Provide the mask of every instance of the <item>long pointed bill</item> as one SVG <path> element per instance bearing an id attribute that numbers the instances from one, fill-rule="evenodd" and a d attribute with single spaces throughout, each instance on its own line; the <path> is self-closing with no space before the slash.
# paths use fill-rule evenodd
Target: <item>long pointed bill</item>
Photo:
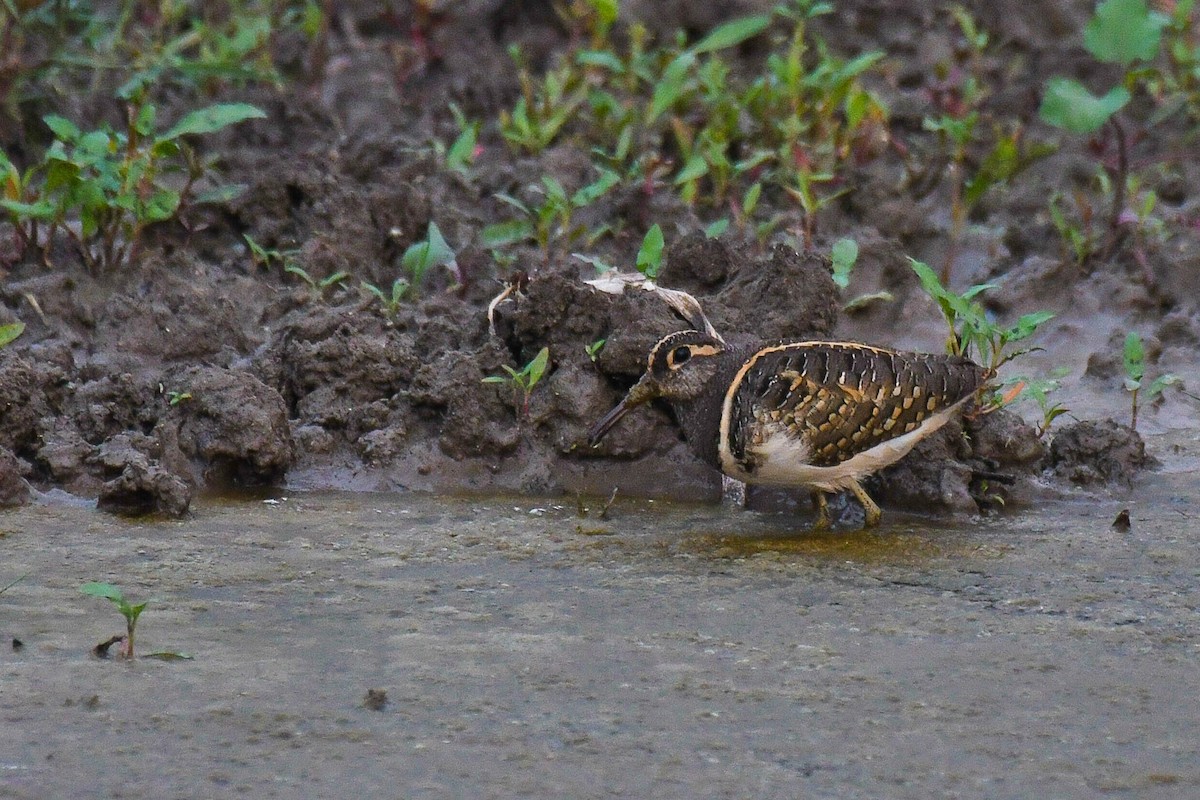
<path id="1" fill-rule="evenodd" d="M 658 391 L 651 381 L 648 375 L 644 375 L 629 391 L 622 401 L 595 424 L 588 432 L 589 445 L 595 447 L 608 432 L 627 413 L 634 408 L 651 400 L 658 396 Z"/>

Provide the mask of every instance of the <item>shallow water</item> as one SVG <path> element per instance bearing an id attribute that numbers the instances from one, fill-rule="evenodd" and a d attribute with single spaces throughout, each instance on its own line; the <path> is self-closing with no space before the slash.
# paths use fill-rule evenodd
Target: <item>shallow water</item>
<path id="1" fill-rule="evenodd" d="M 0 514 L 0 586 L 29 573 L 0 599 L 0 797 L 196 797 L 237 793 L 252 797 L 1055 797 L 1182 797 L 1200 792 L 1200 634 L 1195 473 L 1178 468 L 1151 474 L 1128 501 L 1065 501 L 999 518 L 947 525 L 889 513 L 879 532 L 812 534 L 803 519 L 706 507 L 618 501 L 607 520 L 579 517 L 574 504 L 402 495 L 306 494 L 273 501 L 205 502 L 183 522 L 124 522 L 85 508 L 54 504 Z M 139 626 L 139 650 L 186 650 L 194 661 L 98 661 L 88 649 L 124 627 L 107 602 L 77 593 L 89 579 L 116 582 L 136 599 L 153 598 Z M 385 689 L 389 703 L 379 712 L 362 706 L 368 688 Z M 1122 506 L 1132 509 L 1133 529 L 1119 534 L 1109 525 Z"/>

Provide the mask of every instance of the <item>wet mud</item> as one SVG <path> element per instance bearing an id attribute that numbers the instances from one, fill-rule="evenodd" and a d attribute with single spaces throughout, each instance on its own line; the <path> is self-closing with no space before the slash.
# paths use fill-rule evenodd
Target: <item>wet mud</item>
<path id="1" fill-rule="evenodd" d="M 196 795 L 231 792 L 260 797 L 393 794 L 422 798 L 539 796 L 1015 798 L 1028 796 L 1174 798 L 1200 791 L 1194 722 L 1199 708 L 1194 530 L 1198 499 L 1192 474 L 1200 446 L 1193 437 L 1153 443 L 1179 452 L 1157 474 L 1102 502 L 1082 494 L 1005 518 L 971 518 L 956 524 L 892 512 L 875 533 L 813 533 L 793 514 L 618 499 L 601 519 L 602 497 L 566 504 L 403 495 L 314 493 L 260 500 L 196 500 L 185 521 L 123 521 L 83 506 L 58 503 L 0 512 L 1 585 L 25 576 L 1 594 L 0 797 Z M 89 649 L 125 627 L 109 603 L 77 592 L 89 579 L 116 582 L 134 599 L 151 599 L 138 625 L 139 652 L 183 651 L 187 661 L 95 659 Z M 1111 526 L 1121 509 L 1129 509 L 1130 529 Z"/>

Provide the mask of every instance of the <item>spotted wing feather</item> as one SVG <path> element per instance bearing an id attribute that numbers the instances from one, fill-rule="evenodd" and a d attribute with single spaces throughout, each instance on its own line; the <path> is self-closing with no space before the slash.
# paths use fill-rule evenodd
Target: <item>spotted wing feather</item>
<path id="1" fill-rule="evenodd" d="M 736 460 L 743 461 L 748 447 L 780 429 L 804 442 L 813 466 L 834 466 L 870 448 L 918 428 L 925 419 L 966 398 L 979 387 L 985 378 L 983 368 L 964 358 L 900 352 L 847 343 L 798 343 L 760 350 L 731 390 L 732 396 L 729 450 Z"/>

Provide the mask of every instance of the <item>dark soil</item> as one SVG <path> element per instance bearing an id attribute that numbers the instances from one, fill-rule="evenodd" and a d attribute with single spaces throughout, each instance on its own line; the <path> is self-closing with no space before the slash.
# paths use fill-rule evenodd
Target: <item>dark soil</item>
<path id="1" fill-rule="evenodd" d="M 493 119 L 516 99 L 520 84 L 504 48 L 519 42 L 531 64 L 546 64 L 570 42 L 550 3 L 491 0 L 445 11 L 425 50 L 412 48 L 413 7 L 346 6 L 334 16 L 324 68 L 304 67 L 280 89 L 224 89 L 219 99 L 253 101 L 270 115 L 203 141 L 226 174 L 249 187 L 237 200 L 158 227 L 132 263 L 111 275 L 91 276 L 65 246 L 55 249 L 51 267 L 31 253 L 0 264 L 0 323 L 20 319 L 28 330 L 0 354 L 0 505 L 26 502 L 31 492 L 60 487 L 123 513 L 185 513 L 194 490 L 263 485 L 334 488 L 609 493 L 712 499 L 720 479 L 691 456 L 664 408 L 630 415 L 593 451 L 584 433 L 640 374 L 652 343 L 685 324 L 649 292 L 607 295 L 584 284 L 595 270 L 573 258 L 528 247 L 505 267 L 478 243 L 481 227 L 507 218 L 494 193 L 518 194 L 548 173 L 572 191 L 589 180 L 588 152 L 566 140 L 536 157 L 514 154 L 488 124 L 469 179 L 444 170 L 428 143 L 453 136 L 450 100 L 476 118 Z M 938 313 L 916 285 L 905 255 L 939 265 L 949 252 L 949 188 L 936 137 L 921 128 L 943 65 L 961 48 L 948 6 L 854 1 L 814 23 L 843 56 L 879 47 L 888 57 L 869 81 L 891 107 L 891 148 L 853 169 L 844 197 L 821 215 L 813 253 L 796 253 L 792 218 L 766 246 L 733 231 L 715 240 L 703 236 L 706 218 L 668 192 L 617 191 L 588 213 L 624 221 L 623 233 L 597 246 L 605 260 L 629 270 L 645 229 L 658 222 L 669 248 L 660 284 L 694 293 L 722 334 L 760 338 L 839 337 L 904 348 L 938 350 L 944 338 Z M 995 44 L 984 67 L 992 80 L 989 111 L 1061 147 L 980 205 L 953 256 L 954 286 L 990 281 L 989 309 L 1004 319 L 1043 308 L 1059 314 L 1014 374 L 1068 369 L 1061 397 L 1081 419 L 1125 413 L 1119 346 L 1127 329 L 1143 332 L 1151 373 L 1194 374 L 1200 331 L 1195 277 L 1200 261 L 1200 163 L 1172 156 L 1192 134 L 1180 120 L 1138 130 L 1137 157 L 1158 196 L 1165 234 L 1153 242 L 1131 237 L 1108 258 L 1080 267 L 1068 258 L 1045 210 L 1048 196 L 1081 188 L 1095 169 L 1084 142 L 1050 129 L 1035 118 L 1042 81 L 1054 72 L 1101 80 L 1079 43 L 1090 2 L 967 3 Z M 1040 476 L 1101 491 L 1151 464 L 1136 433 L 1109 421 L 1052 429 L 1047 446 L 1017 415 L 1004 411 L 954 425 L 873 480 L 871 490 L 887 505 L 934 512 L 1013 509 L 1039 495 Z M 414 299 L 391 313 L 358 290 L 359 280 L 390 287 L 406 247 L 422 237 L 434 221 L 457 252 L 456 270 L 433 270 Z M 701 35 L 723 19 L 773 4 L 745 3 L 627 3 L 622 19 L 643 15 L 653 30 Z M 297 263 L 316 280 L 345 269 L 353 279 L 322 293 L 250 257 L 243 233 L 268 248 L 298 249 Z M 1142 412 L 1143 429 L 1194 427 L 1197 404 L 1174 390 Z M 482 378 L 528 363 L 545 346 L 553 366 L 528 398 Z M 839 293 L 823 255 L 841 234 L 857 239 L 862 252 L 849 290 Z M 839 313 L 845 299 L 884 288 L 896 297 L 851 316 Z M 529 275 L 522 289 L 497 307 L 493 333 L 485 309 L 518 269 Z M 0 146 L 15 154 L 30 145 L 6 127 Z M 74 115 L 94 114 L 99 99 L 80 95 Z M 913 163 L 926 169 L 923 182 L 905 177 Z M 1015 410 L 1037 423 L 1038 409 L 1023 403 Z M 593 363 L 584 348 L 606 339 Z"/>

